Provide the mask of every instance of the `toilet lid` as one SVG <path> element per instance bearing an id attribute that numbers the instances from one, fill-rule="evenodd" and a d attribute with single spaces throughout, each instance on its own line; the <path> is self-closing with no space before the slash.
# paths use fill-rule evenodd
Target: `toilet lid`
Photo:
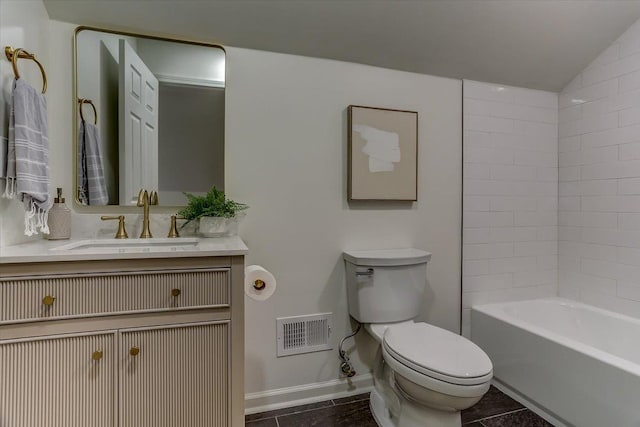
<path id="1" fill-rule="evenodd" d="M 438 327 L 424 323 L 404 323 L 391 326 L 385 331 L 383 343 L 388 353 L 400 363 L 426 375 L 446 381 L 459 384 L 473 384 L 488 381 L 492 375 L 492 364 L 488 356 L 474 343 L 463 337 Z"/>

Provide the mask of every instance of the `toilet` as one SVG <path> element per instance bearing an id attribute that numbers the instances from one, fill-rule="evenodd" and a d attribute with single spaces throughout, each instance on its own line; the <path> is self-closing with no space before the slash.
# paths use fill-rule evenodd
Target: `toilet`
<path id="1" fill-rule="evenodd" d="M 426 282 L 426 267 L 431 257 L 430 253 L 415 249 L 391 249 L 384 250 L 344 251 L 346 270 L 349 312 L 352 317 L 365 326 L 365 330 L 379 343 L 374 368 L 374 389 L 371 394 L 370 405 L 375 420 L 381 427 L 450 427 L 461 426 L 460 411 L 474 405 L 488 391 L 493 373 L 491 360 L 479 347 L 466 338 L 441 328 L 413 320 L 419 313 L 422 307 Z"/>

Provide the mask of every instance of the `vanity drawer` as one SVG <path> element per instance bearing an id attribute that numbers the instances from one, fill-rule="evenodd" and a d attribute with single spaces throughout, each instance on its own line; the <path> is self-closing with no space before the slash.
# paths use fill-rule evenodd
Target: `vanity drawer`
<path id="1" fill-rule="evenodd" d="M 43 277 L 19 278 L 0 282 L 0 323 L 42 320 L 100 315 L 178 310 L 219 307 L 228 307 L 230 303 L 230 269 L 225 268 L 206 270 L 183 270 L 85 274 Z"/>

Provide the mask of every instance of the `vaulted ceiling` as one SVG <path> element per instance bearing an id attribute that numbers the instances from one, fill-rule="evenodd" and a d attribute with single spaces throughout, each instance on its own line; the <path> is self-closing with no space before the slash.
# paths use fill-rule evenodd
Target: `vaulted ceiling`
<path id="1" fill-rule="evenodd" d="M 333 0 L 51 0 L 43 0 L 52 19 L 86 25 L 162 35 L 246 48 L 340 60 L 420 73 L 490 82 L 555 91 L 559 91 L 576 75 L 640 17 L 640 0 Z"/>

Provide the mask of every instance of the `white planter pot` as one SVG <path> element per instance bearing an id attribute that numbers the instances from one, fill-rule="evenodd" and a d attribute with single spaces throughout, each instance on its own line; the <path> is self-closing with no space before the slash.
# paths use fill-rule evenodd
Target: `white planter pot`
<path id="1" fill-rule="evenodd" d="M 216 217 L 201 217 L 199 220 L 199 234 L 204 237 L 219 237 L 236 235 L 237 233 L 238 224 L 241 218 L 237 216 L 232 218 Z"/>

